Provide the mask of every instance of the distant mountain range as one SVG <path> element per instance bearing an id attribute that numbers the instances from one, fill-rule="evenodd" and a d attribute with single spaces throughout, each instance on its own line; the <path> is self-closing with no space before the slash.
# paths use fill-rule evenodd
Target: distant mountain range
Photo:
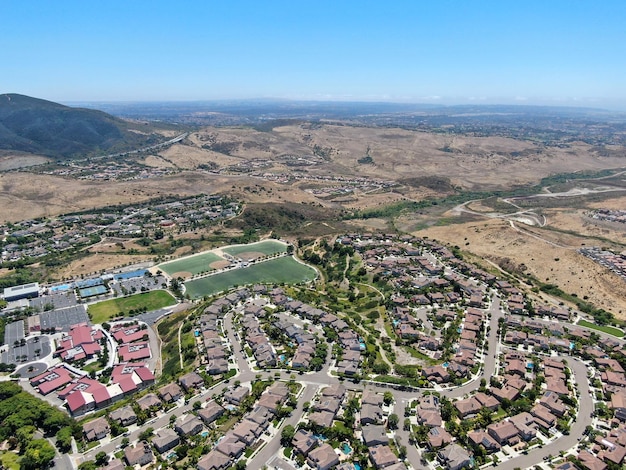
<path id="1" fill-rule="evenodd" d="M 152 127 L 138 123 L 132 123 L 94 109 L 75 108 L 44 100 L 17 94 L 0 94 L 0 150 L 22 152 L 52 157 L 58 159 L 68 159 L 93 155 L 100 155 L 134 149 L 163 141 L 163 137 L 152 133 Z"/>

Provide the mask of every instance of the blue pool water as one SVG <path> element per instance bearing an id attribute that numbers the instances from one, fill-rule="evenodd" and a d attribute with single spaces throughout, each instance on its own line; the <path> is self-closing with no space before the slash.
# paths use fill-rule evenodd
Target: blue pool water
<path id="1" fill-rule="evenodd" d="M 279 359 L 281 362 L 285 362 L 285 356 L 286 355 L 282 354 L 280 356 L 279 354 Z"/>
<path id="2" fill-rule="evenodd" d="M 321 441 L 325 441 L 328 439 L 322 435 L 314 435 L 314 439 L 315 438 Z"/>
<path id="3" fill-rule="evenodd" d="M 445 361 L 447 362 L 445 362 L 441 365 L 445 368 L 447 368 L 449 366 L 449 362 Z"/>
<path id="4" fill-rule="evenodd" d="M 201 434 L 202 437 L 207 437 L 209 434 L 209 432 L 207 431 L 203 431 Z"/>
<path id="5" fill-rule="evenodd" d="M 342 447 L 342 452 L 346 455 L 350 454 L 352 451 L 351 447 L 346 443 L 344 443 Z"/>
<path id="6" fill-rule="evenodd" d="M 361 470 L 361 468 L 360 464 L 356 463 L 353 463 L 355 470 Z"/>
<path id="7" fill-rule="evenodd" d="M 176 452 L 172 452 L 167 455 L 167 459 L 172 459 L 176 458 L 177 455 Z"/>
<path id="8" fill-rule="evenodd" d="M 528 362 L 527 364 L 527 368 L 530 369 L 532 369 L 534 366 L 533 362 Z"/>
<path id="9" fill-rule="evenodd" d="M 63 284 L 65 285 L 54 286 L 50 288 L 50 291 L 55 292 L 69 290 L 72 286 L 68 284 Z"/>
<path id="10" fill-rule="evenodd" d="M 200 335 L 200 332 L 198 331 L 194 331 L 194 335 L 197 337 L 201 336 Z"/>

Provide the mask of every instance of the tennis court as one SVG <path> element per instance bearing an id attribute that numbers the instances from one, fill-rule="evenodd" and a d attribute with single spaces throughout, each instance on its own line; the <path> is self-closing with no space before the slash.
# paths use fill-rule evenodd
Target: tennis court
<path id="1" fill-rule="evenodd" d="M 86 298 L 107 293 L 108 291 L 107 287 L 103 285 L 96 285 L 98 286 L 89 287 L 81 289 L 79 289 L 79 294 L 81 298 Z"/>
<path id="2" fill-rule="evenodd" d="M 293 284 L 310 281 L 317 277 L 317 272 L 311 267 L 298 262 L 292 257 L 284 257 L 270 260 L 247 267 L 233 270 L 194 280 L 185 283 L 186 291 L 192 298 L 198 298 L 228 290 L 236 286 L 250 285 L 260 283 L 282 283 Z"/>
<path id="3" fill-rule="evenodd" d="M 204 252 L 184 258 L 158 265 L 159 269 L 171 276 L 178 273 L 188 273 L 191 275 L 195 275 L 203 272 L 207 272 L 216 269 L 211 267 L 211 263 L 222 262 L 226 261 L 221 257 L 212 252 Z"/>

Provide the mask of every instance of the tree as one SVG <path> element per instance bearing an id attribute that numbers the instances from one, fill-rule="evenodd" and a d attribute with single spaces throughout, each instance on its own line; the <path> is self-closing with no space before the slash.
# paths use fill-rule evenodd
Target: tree
<path id="1" fill-rule="evenodd" d="M 20 462 L 20 468 L 26 470 L 34 470 L 46 468 L 53 459 L 55 455 L 55 450 L 47 440 L 43 439 L 33 439 L 27 446 Z"/>
<path id="2" fill-rule="evenodd" d="M 148 427 L 145 431 L 141 432 L 138 437 L 139 441 L 149 440 L 153 435 L 153 433 L 154 429 L 152 427 Z"/>
<path id="3" fill-rule="evenodd" d="M 106 452 L 102 451 L 99 451 L 95 456 L 95 462 L 97 466 L 105 466 L 108 462 L 108 456 Z"/>
<path id="4" fill-rule="evenodd" d="M 392 393 L 388 391 L 385 391 L 383 396 L 384 404 L 386 405 L 390 405 L 393 401 L 394 398 Z"/>
<path id="5" fill-rule="evenodd" d="M 283 429 L 281 433 L 281 444 L 285 447 L 291 446 L 291 442 L 295 434 L 295 430 L 294 426 L 290 425 L 286 425 Z"/>
<path id="6" fill-rule="evenodd" d="M 396 429 L 398 425 L 399 419 L 398 415 L 394 413 L 393 413 L 389 415 L 388 420 L 388 428 L 391 429 Z"/>
<path id="7" fill-rule="evenodd" d="M 61 453 L 67 453 L 71 450 L 72 438 L 72 430 L 69 426 L 61 429 L 55 434 L 56 440 L 56 445 Z"/>

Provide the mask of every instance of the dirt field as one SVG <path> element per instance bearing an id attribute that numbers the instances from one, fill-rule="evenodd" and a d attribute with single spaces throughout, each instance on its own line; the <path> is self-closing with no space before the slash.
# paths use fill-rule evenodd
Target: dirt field
<path id="1" fill-rule="evenodd" d="M 176 272 L 171 275 L 171 278 L 174 279 L 181 278 L 186 280 L 192 277 L 192 273 L 191 272 L 183 271 L 179 271 L 181 272 Z"/>
<path id="2" fill-rule="evenodd" d="M 230 265 L 230 262 L 225 260 L 223 261 L 217 261 L 210 264 L 210 268 L 215 270 L 222 269 Z"/>
<path id="3" fill-rule="evenodd" d="M 337 209 L 360 209 L 375 208 L 403 200 L 421 200 L 426 197 L 450 193 L 452 187 L 484 191 L 538 182 L 542 177 L 558 173 L 623 167 L 624 161 L 617 151 L 603 158 L 588 144 L 573 142 L 569 148 L 544 147 L 535 143 L 500 137 L 466 137 L 397 129 L 305 124 L 277 127 L 271 132 L 261 132 L 246 128 L 209 128 L 193 133 L 185 141 L 144 159 L 145 165 L 180 169 L 175 175 L 144 180 L 95 182 L 22 172 L 0 173 L 0 223 L 61 214 L 121 203 L 140 202 L 159 196 L 226 193 L 247 203 L 280 202 L 300 203 Z M 546 229 L 498 219 L 488 219 L 483 216 L 499 206 L 478 202 L 467 205 L 479 215 L 436 214 L 437 207 L 391 223 L 381 218 L 348 222 L 364 231 L 387 230 L 407 230 L 452 244 L 497 264 L 507 258 L 518 267 L 522 266 L 542 281 L 556 283 L 565 291 L 584 297 L 620 316 L 626 317 L 626 290 L 621 279 L 576 252 L 581 246 L 609 246 L 626 251 L 626 227 L 593 221 L 585 213 L 590 208 L 626 208 L 626 197 L 608 197 L 585 204 L 582 198 L 560 208 L 557 199 L 537 211 L 548 220 Z M 144 261 L 150 257 L 121 255 L 115 241 L 106 241 L 90 251 L 98 251 L 58 272 L 59 278 L 91 273 L 132 262 Z M 338 175 L 395 181 L 399 183 L 388 191 L 360 191 L 336 197 L 319 198 L 304 189 L 335 185 L 315 178 Z M 235 173 L 219 175 L 197 170 L 198 166 L 213 164 L 222 169 L 251 160 L 260 165 L 249 170 L 257 176 Z M 315 147 L 317 154 L 310 165 L 290 166 L 284 156 L 313 156 Z M 265 172 L 304 177 L 297 181 L 273 182 L 261 177 Z M 360 164 L 356 161 L 369 151 L 373 164 Z M 189 247 L 181 247 L 174 257 L 189 253 Z M 125 250 L 136 247 L 133 243 L 123 242 Z M 326 224 L 329 229 L 340 224 L 329 220 Z"/>
<path id="4" fill-rule="evenodd" d="M 356 127 L 332 125 L 311 125 L 307 123 L 276 128 L 271 132 L 260 132 L 247 128 L 209 128 L 193 133 L 182 143 L 173 145 L 158 154 L 146 157 L 142 163 L 155 167 L 179 168 L 181 172 L 165 177 L 132 181 L 84 181 L 52 176 L 23 173 L 0 173 L 0 223 L 60 214 L 113 204 L 144 200 L 161 195 L 188 195 L 200 193 L 226 193 L 249 202 L 278 202 L 283 201 L 313 203 L 335 208 L 361 209 L 375 207 L 404 199 L 415 200 L 448 193 L 452 187 L 480 190 L 500 189 L 535 182 L 546 175 L 592 169 L 617 168 L 623 166 L 623 158 L 598 156 L 592 147 L 582 143 L 573 143 L 570 148 L 547 148 L 533 143 L 500 137 L 464 137 L 397 129 Z M 336 175 L 365 177 L 401 183 L 387 192 L 355 190 L 354 194 L 333 198 L 319 198 L 303 190 L 315 177 Z M 296 174 L 308 176 L 307 183 L 293 182 L 279 183 L 241 173 L 218 175 L 196 170 L 199 165 L 214 164 L 221 169 L 249 161 L 262 165 L 253 173 Z M 310 157 L 317 162 L 309 166 L 288 166 L 285 155 Z M 356 161 L 365 155 L 368 148 L 374 164 L 360 164 Z M 325 149 L 327 157 L 314 156 L 314 148 Z M 525 156 L 520 158 L 515 152 L 524 152 Z"/>
<path id="5" fill-rule="evenodd" d="M 101 254 L 94 254 L 76 261 L 56 271 L 53 275 L 58 279 L 71 278 L 95 274 L 99 274 L 101 270 L 116 268 L 128 265 L 152 260 L 149 256 L 143 255 L 123 255 Z"/>

